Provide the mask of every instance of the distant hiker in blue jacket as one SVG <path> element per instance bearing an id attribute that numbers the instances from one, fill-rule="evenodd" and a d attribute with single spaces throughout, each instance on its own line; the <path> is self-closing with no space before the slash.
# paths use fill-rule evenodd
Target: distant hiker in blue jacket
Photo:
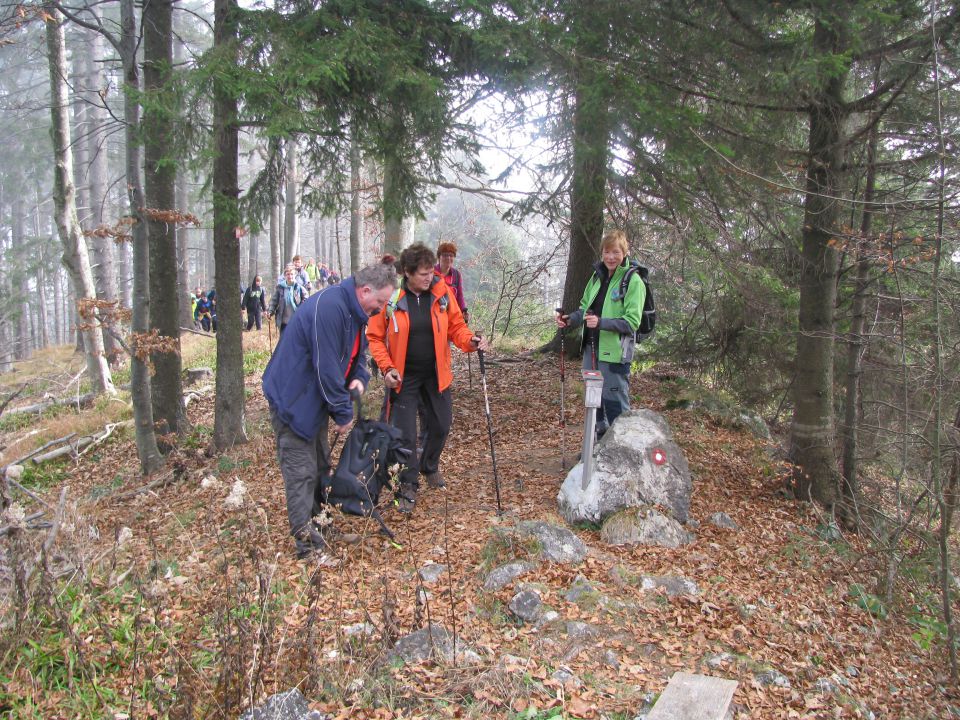
<path id="1" fill-rule="evenodd" d="M 261 330 L 261 314 L 267 309 L 265 297 L 266 292 L 262 286 L 262 276 L 256 275 L 251 283 L 244 293 L 242 300 L 242 307 L 246 310 L 247 316 L 247 323 L 246 330 L 249 331 L 255 324 L 258 331 Z"/>
<path id="2" fill-rule="evenodd" d="M 276 436 L 278 459 L 284 482 L 290 531 L 295 539 L 297 556 L 302 559 L 326 548 L 323 536 L 313 522 L 312 514 L 315 495 L 320 479 L 330 470 L 328 427 L 331 416 L 337 433 L 346 435 L 352 423 L 353 411 L 350 390 L 355 388 L 362 393 L 369 379 L 366 363 L 366 325 L 369 317 L 378 314 L 388 302 L 396 285 L 396 270 L 391 266 L 379 264 L 363 268 L 340 284 L 308 298 L 293 315 L 263 375 L 263 389 L 270 409 L 272 425 Z"/>
<path id="3" fill-rule="evenodd" d="M 294 314 L 299 307 L 307 298 L 307 290 L 296 279 L 296 271 L 293 265 L 287 265 L 284 271 L 284 276 L 279 282 L 275 291 L 268 310 L 268 317 L 273 317 L 282 335 Z"/>

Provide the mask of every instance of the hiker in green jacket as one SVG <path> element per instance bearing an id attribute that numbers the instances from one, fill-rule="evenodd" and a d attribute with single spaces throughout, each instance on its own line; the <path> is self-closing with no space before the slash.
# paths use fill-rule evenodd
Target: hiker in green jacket
<path id="1" fill-rule="evenodd" d="M 642 280 L 636 272 L 631 273 L 625 288 L 622 282 L 630 267 L 628 241 L 623 230 L 612 230 L 604 234 L 601 245 L 602 260 L 594 265 L 594 271 L 587 283 L 578 309 L 568 314 L 556 313 L 556 323 L 561 328 L 585 326 L 582 343 L 583 369 L 598 369 L 603 376 L 602 403 L 597 416 L 597 437 L 601 437 L 620 414 L 630 409 L 629 386 L 629 371 L 635 348 L 635 333 L 641 321 L 646 291 Z"/>

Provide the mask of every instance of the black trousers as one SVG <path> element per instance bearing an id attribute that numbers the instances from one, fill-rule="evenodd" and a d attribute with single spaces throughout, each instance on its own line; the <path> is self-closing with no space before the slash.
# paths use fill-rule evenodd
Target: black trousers
<path id="1" fill-rule="evenodd" d="M 255 323 L 257 331 L 261 330 L 262 316 L 261 310 L 259 306 L 256 306 L 253 310 L 249 309 L 247 311 L 247 325 L 246 329 L 249 331 Z"/>
<path id="2" fill-rule="evenodd" d="M 409 450 L 412 466 L 401 473 L 401 483 L 419 487 L 419 474 L 438 472 L 440 458 L 452 425 L 452 396 L 450 387 L 440 393 L 436 376 L 432 374 L 428 376 L 405 376 L 399 392 L 391 391 L 390 402 L 390 421 L 401 431 L 404 447 Z M 422 407 L 423 429 L 420 452 L 417 461 L 417 419 Z"/>
<path id="3" fill-rule="evenodd" d="M 290 533 L 295 539 L 298 552 L 311 548 L 309 534 L 321 477 L 329 472 L 330 467 L 328 434 L 329 416 L 323 415 L 320 427 L 315 437 L 307 441 L 299 436 L 287 425 L 280 420 L 271 407 L 271 423 L 275 433 L 279 465 L 284 484 Z"/>

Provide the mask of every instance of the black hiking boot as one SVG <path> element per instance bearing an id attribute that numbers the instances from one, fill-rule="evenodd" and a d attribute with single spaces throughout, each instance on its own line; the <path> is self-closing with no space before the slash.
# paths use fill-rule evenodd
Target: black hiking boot
<path id="1" fill-rule="evenodd" d="M 435 489 L 445 488 L 446 484 L 444 479 L 439 471 L 426 474 L 426 480 L 429 487 Z"/>

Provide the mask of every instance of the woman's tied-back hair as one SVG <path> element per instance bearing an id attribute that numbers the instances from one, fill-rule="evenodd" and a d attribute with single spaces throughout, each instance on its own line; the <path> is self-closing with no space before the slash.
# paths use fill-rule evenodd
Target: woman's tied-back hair
<path id="1" fill-rule="evenodd" d="M 395 287 L 397 275 L 394 265 L 379 263 L 365 266 L 356 272 L 354 278 L 356 287 L 359 288 L 365 286 L 377 290 L 387 286 Z"/>
<path id="2" fill-rule="evenodd" d="M 448 253 L 453 254 L 455 257 L 457 254 L 457 247 L 455 243 L 448 241 L 444 241 L 439 243 L 437 251 L 438 256 Z"/>
<path id="3" fill-rule="evenodd" d="M 429 267 L 432 268 L 436 265 L 436 257 L 431 249 L 422 243 L 418 242 L 411 245 L 404 249 L 401 253 L 399 261 L 402 270 L 405 274 L 409 273 L 412 274 L 423 268 Z"/>
<path id="4" fill-rule="evenodd" d="M 606 232 L 603 236 L 601 244 L 601 253 L 606 250 L 615 247 L 619 248 L 625 256 L 629 256 L 629 247 L 626 234 L 623 230 L 615 229 Z"/>

